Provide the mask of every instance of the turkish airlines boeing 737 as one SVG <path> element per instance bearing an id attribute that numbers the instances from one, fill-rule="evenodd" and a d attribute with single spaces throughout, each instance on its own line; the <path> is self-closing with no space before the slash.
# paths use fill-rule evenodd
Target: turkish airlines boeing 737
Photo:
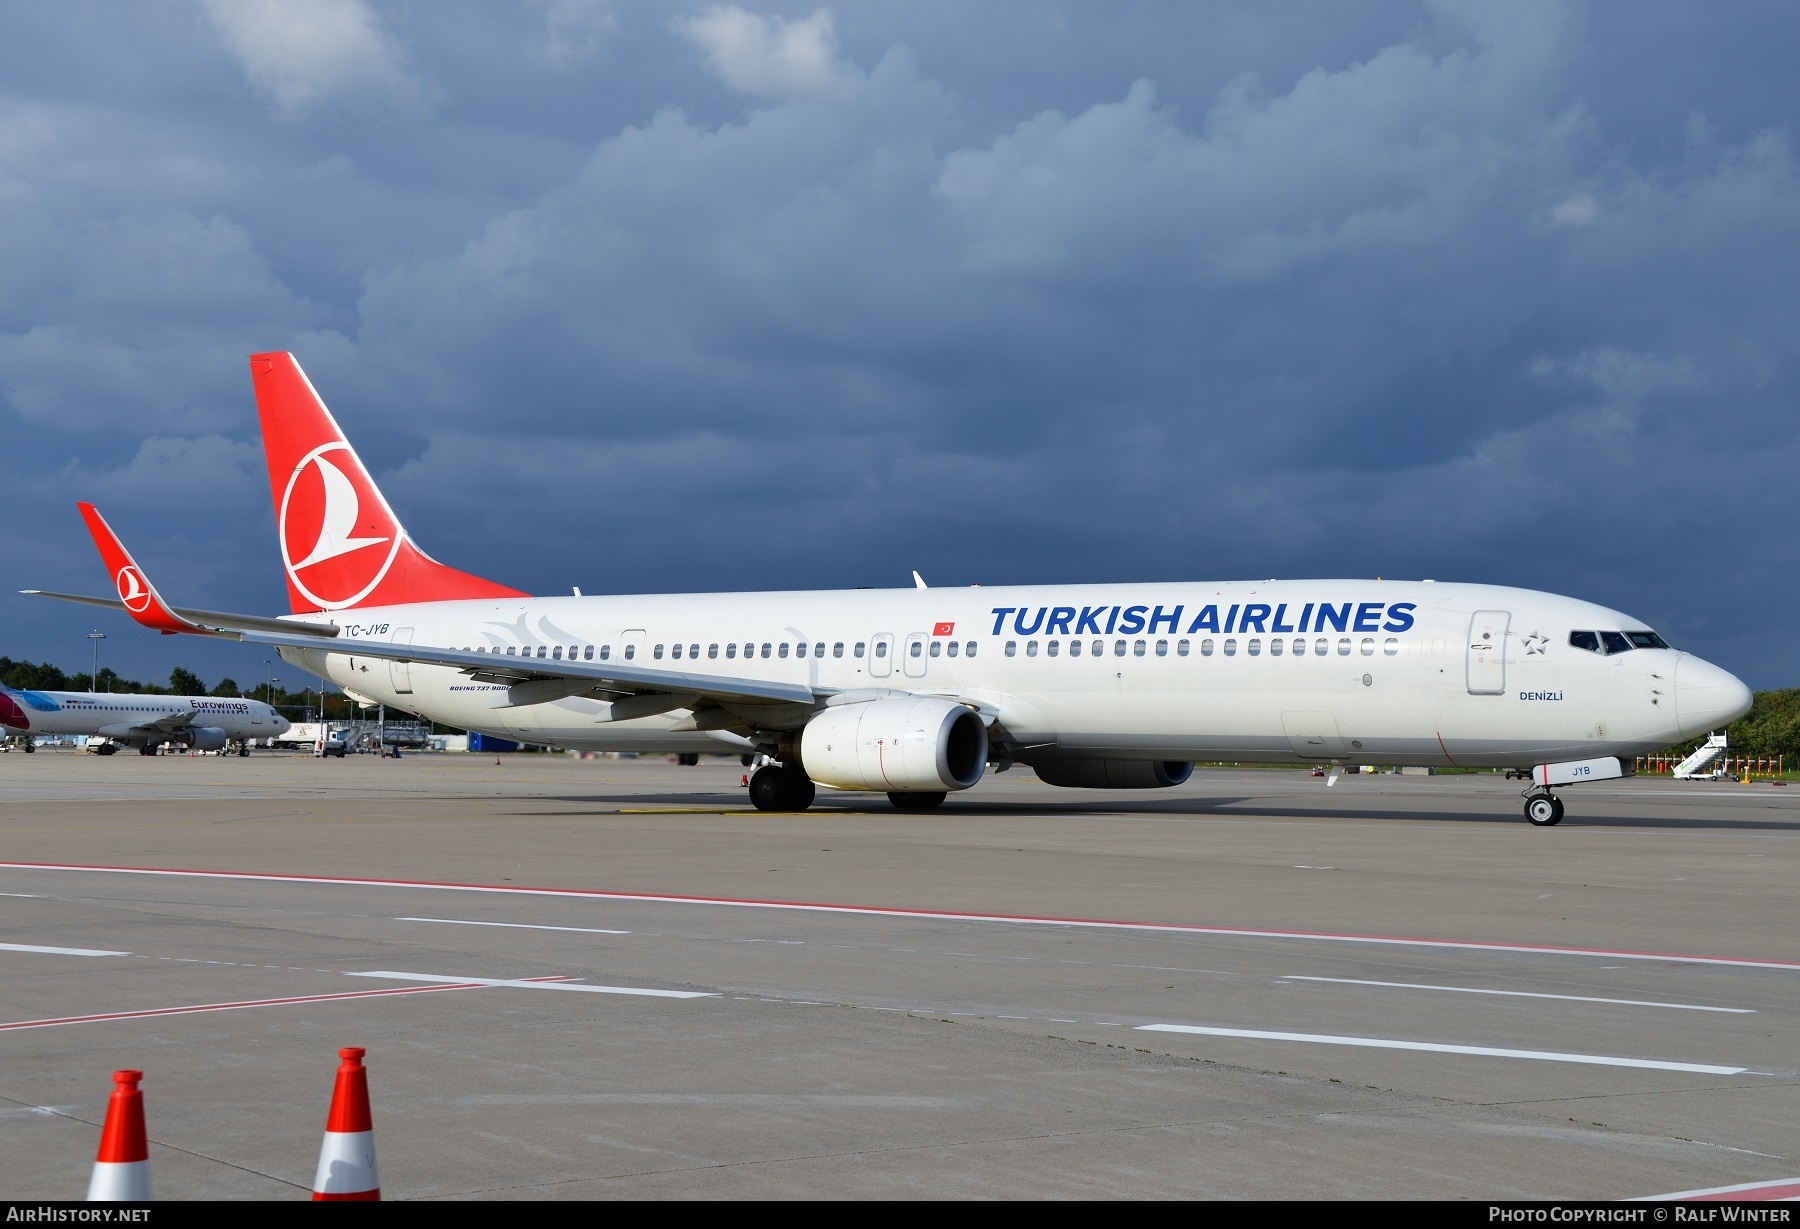
<path id="1" fill-rule="evenodd" d="M 1020 762 L 1050 785 L 1128 789 L 1181 784 L 1196 760 L 1289 763 L 1364 764 L 1530 768 L 1524 813 L 1533 825 L 1556 825 L 1564 811 L 1556 787 L 1630 775 L 1635 757 L 1721 726 L 1749 709 L 1750 691 L 1730 673 L 1669 645 L 1634 617 L 1583 601 L 1529 590 L 1460 583 L 1322 580 L 539 598 L 440 564 L 416 547 L 291 354 L 270 352 L 250 358 L 292 614 L 273 618 L 169 607 L 91 504 L 80 506 L 120 598 L 47 595 L 126 609 L 145 627 L 263 644 L 350 694 L 460 728 L 561 747 L 665 752 L 760 751 L 773 759 L 751 777 L 750 796 L 759 809 L 804 810 L 816 787 L 885 792 L 897 808 L 928 807 Z"/>

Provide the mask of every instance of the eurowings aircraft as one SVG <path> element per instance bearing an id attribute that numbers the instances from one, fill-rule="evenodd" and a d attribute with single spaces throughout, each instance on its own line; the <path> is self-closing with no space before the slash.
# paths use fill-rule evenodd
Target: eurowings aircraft
<path id="1" fill-rule="evenodd" d="M 414 544 L 293 356 L 266 352 L 250 360 L 292 613 L 272 618 L 170 608 L 92 506 L 80 505 L 120 597 L 72 599 L 119 607 L 157 631 L 230 637 L 264 646 L 352 694 L 460 728 L 561 747 L 665 752 L 758 751 L 772 760 L 750 779 L 750 799 L 762 810 L 802 810 L 813 803 L 816 786 L 885 793 L 897 808 L 933 807 L 994 771 L 1025 763 L 1048 785 L 1126 789 L 1179 785 L 1197 760 L 1331 765 L 1330 784 L 1343 764 L 1529 768 L 1525 816 L 1540 827 L 1561 821 L 1560 786 L 1630 775 L 1635 756 L 1719 727 L 1749 709 L 1750 691 L 1730 673 L 1671 646 L 1637 619 L 1589 602 L 1534 591 L 1474 584 L 1364 580 L 1254 581 L 631 596 L 536 597 L 437 563 Z"/>
<path id="2" fill-rule="evenodd" d="M 166 742 L 197 750 L 224 750 L 234 744 L 246 755 L 250 739 L 276 737 L 288 730 L 291 723 L 265 703 L 251 699 L 56 691 L 17 690 L 0 685 L 0 724 L 6 737 L 24 737 L 27 752 L 32 750 L 37 735 L 85 735 L 106 740 L 92 750 L 111 755 L 120 747 L 135 747 L 143 754 L 152 755 Z"/>

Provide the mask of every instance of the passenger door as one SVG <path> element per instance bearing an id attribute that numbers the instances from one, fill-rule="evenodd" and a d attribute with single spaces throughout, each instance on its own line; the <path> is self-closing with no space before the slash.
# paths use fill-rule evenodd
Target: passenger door
<path id="1" fill-rule="evenodd" d="M 907 638 L 902 666 L 904 674 L 912 678 L 922 678 L 926 675 L 928 661 L 926 651 L 930 636 L 926 633 L 912 633 Z"/>
<path id="2" fill-rule="evenodd" d="M 1505 670 L 1506 642 L 1511 613 L 1504 611 L 1476 611 L 1472 618 L 1469 631 L 1466 669 L 1468 693 L 1472 695 L 1502 695 L 1506 688 Z"/>
<path id="3" fill-rule="evenodd" d="M 871 677 L 885 678 L 891 674 L 893 667 L 892 653 L 894 637 L 888 633 L 880 633 L 872 637 L 869 650 L 868 671 Z"/>
<path id="4" fill-rule="evenodd" d="M 413 690 L 410 677 L 410 663 L 401 661 L 390 661 L 390 679 L 395 692 L 402 695 L 411 694 Z M 392 640 L 396 644 L 412 644 L 414 629 L 409 627 L 395 629 Z"/>

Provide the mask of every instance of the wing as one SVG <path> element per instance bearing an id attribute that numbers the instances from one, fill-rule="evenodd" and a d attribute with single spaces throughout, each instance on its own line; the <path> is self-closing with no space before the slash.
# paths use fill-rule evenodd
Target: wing
<path id="1" fill-rule="evenodd" d="M 223 633 L 246 643 L 334 653 L 407 663 L 444 666 L 461 670 L 477 680 L 507 685 L 512 705 L 541 703 L 573 695 L 601 692 L 621 697 L 656 694 L 737 703 L 797 703 L 811 706 L 833 692 L 805 685 L 638 667 L 624 662 L 591 662 L 530 659 L 413 644 L 339 639 L 325 646 L 316 637 L 245 629 Z"/>
<path id="2" fill-rule="evenodd" d="M 587 662 L 529 659 L 422 645 L 343 639 L 335 624 L 307 624 L 272 618 L 176 609 L 165 602 L 109 525 L 91 503 L 77 505 L 118 589 L 119 601 L 36 591 L 28 593 L 89 604 L 121 607 L 142 625 L 167 634 L 198 634 L 274 647 L 328 652 L 399 662 L 452 667 L 480 680 L 508 686 L 507 706 L 544 703 L 571 696 L 592 694 L 621 701 L 643 696 L 639 702 L 613 706 L 616 715 L 641 715 L 710 702 L 741 705 L 796 704 L 812 707 L 832 692 L 803 685 L 645 668 L 622 662 Z"/>

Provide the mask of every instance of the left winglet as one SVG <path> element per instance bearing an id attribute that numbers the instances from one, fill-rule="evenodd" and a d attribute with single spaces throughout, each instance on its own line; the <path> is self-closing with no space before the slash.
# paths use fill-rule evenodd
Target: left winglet
<path id="1" fill-rule="evenodd" d="M 167 634 L 187 633 L 210 634 L 212 630 L 180 617 L 166 604 L 114 532 L 92 504 L 78 501 L 78 507 L 127 612 L 140 624 Z"/>

